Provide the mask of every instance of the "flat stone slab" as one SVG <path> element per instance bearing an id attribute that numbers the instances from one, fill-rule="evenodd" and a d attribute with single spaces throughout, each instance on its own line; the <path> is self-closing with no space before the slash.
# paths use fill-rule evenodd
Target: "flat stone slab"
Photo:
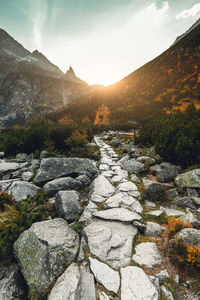
<path id="1" fill-rule="evenodd" d="M 113 195 L 115 191 L 115 187 L 109 182 L 107 178 L 102 175 L 99 175 L 93 182 L 90 187 L 89 198 L 91 197 L 93 193 L 100 196 L 105 197 L 109 197 Z"/>
<path id="2" fill-rule="evenodd" d="M 155 210 L 150 212 L 146 212 L 146 214 L 158 217 L 163 213 L 163 210 L 161 209 L 159 210 Z"/>
<path id="3" fill-rule="evenodd" d="M 137 187 L 133 182 L 128 181 L 126 182 L 120 183 L 117 187 L 120 191 L 127 192 L 132 191 L 136 191 L 138 190 Z"/>
<path id="4" fill-rule="evenodd" d="M 129 266 L 125 268 L 121 268 L 121 300 L 157 300 L 159 299 L 159 295 L 157 290 L 146 274 L 141 268 L 132 266 Z"/>
<path id="5" fill-rule="evenodd" d="M 102 261 L 107 262 L 111 267 L 116 268 L 129 265 L 131 261 L 132 251 L 133 242 L 137 234 L 137 228 L 132 225 L 126 224 L 119 222 L 111 222 L 100 220 L 95 220 L 90 224 L 83 229 L 84 232 L 88 239 L 88 243 L 91 253 L 97 257 Z"/>
<path id="6" fill-rule="evenodd" d="M 12 172 L 17 170 L 21 167 L 20 166 L 18 163 L 10 162 L 4 162 L 0 163 L 0 175 L 8 172 Z"/>
<path id="7" fill-rule="evenodd" d="M 120 285 L 120 280 L 119 273 L 116 271 L 115 271 L 107 265 L 97 260 L 90 257 L 89 259 L 90 263 L 90 267 L 97 281 L 98 282 L 103 285 L 106 289 L 115 293 L 117 293 L 119 289 Z"/>
<path id="8" fill-rule="evenodd" d="M 119 207 L 128 208 L 135 212 L 140 214 L 143 213 L 143 208 L 141 204 L 140 204 L 138 200 L 124 192 L 120 192 L 111 197 L 104 203 L 104 207 L 107 208 L 117 208 Z"/>
<path id="9" fill-rule="evenodd" d="M 132 222 L 137 220 L 138 221 L 142 220 L 142 217 L 136 213 L 124 208 L 113 208 L 111 209 L 104 210 L 102 211 L 98 211 L 93 213 L 93 216 L 103 219 L 108 220 L 112 220 L 126 222 Z"/>
<path id="10" fill-rule="evenodd" d="M 186 214 L 182 211 L 176 210 L 177 209 L 168 208 L 160 207 L 160 209 L 164 211 L 167 215 L 168 216 L 170 217 L 175 216 L 183 216 Z"/>
<path id="11" fill-rule="evenodd" d="M 95 291 L 94 279 L 92 274 L 88 272 L 85 268 L 74 263 L 72 263 L 58 279 L 53 287 L 50 294 L 48 298 L 48 300 L 60 300 L 64 299 L 77 300 L 96 300 Z"/>
<path id="12" fill-rule="evenodd" d="M 142 243 L 138 244 L 135 248 L 136 254 L 134 254 L 132 258 L 135 262 L 148 268 L 152 268 L 156 265 L 160 265 L 162 262 L 162 260 L 158 249 L 156 244 L 151 242 L 145 242 L 147 243 Z"/>

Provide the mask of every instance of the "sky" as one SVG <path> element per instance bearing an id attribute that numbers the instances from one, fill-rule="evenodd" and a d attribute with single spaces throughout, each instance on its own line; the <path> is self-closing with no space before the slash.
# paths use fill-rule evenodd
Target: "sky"
<path id="1" fill-rule="evenodd" d="M 185 32 L 200 16 L 200 0 L 83 0 L 0 0 L 0 28 L 4 29 L 14 38 L 30 51 L 38 50 L 46 56 L 65 73 L 71 64 L 77 76 L 91 84 L 102 84 L 107 85 L 118 81 L 167 49 L 175 40 L 177 36 Z"/>

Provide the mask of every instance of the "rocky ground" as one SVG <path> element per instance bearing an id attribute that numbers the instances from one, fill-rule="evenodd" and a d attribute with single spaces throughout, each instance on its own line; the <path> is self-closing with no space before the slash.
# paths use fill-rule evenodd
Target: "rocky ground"
<path id="1" fill-rule="evenodd" d="M 98 164 L 87 159 L 69 158 L 42 158 L 45 153 L 41 154 L 41 160 L 36 160 L 23 154 L 19 154 L 16 159 L 10 160 L 2 159 L 0 163 L 0 190 L 6 190 L 13 195 L 16 201 L 20 201 L 30 195 L 34 195 L 42 189 L 48 194 L 51 203 L 55 204 L 57 218 L 35 223 L 27 230 L 21 233 L 14 245 L 14 253 L 18 262 L 6 267 L 2 265 L 0 272 L 0 299 L 4 300 L 19 299 L 27 299 L 24 293 L 22 283 L 25 279 L 33 299 L 40 299 L 38 295 L 42 295 L 44 291 L 48 291 L 48 300 L 65 300 L 117 300 L 196 299 L 200 298 L 200 289 L 194 290 L 194 286 L 198 285 L 197 279 L 183 274 L 169 258 L 166 239 L 166 229 L 168 218 L 174 216 L 190 222 L 194 228 L 184 229 L 178 234 L 183 236 L 185 240 L 192 239 L 197 247 L 200 247 L 199 213 L 200 203 L 199 193 L 200 185 L 200 169 L 196 169 L 183 173 L 180 167 L 162 161 L 152 148 L 141 148 L 134 144 L 133 138 L 107 135 L 95 137 L 95 142 L 101 152 L 101 157 Z"/>

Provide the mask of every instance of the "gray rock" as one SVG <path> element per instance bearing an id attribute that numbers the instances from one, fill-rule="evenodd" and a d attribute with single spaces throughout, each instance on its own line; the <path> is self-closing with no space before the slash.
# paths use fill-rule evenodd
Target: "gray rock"
<path id="1" fill-rule="evenodd" d="M 194 170 L 184 173 L 183 173 L 179 175 L 175 178 L 175 182 L 179 187 L 194 188 L 200 188 L 200 169 L 194 169 Z"/>
<path id="2" fill-rule="evenodd" d="M 156 243 L 148 242 L 144 242 L 146 243 L 141 243 L 136 246 L 135 249 L 135 253 L 132 258 L 135 262 L 148 268 L 152 268 L 157 265 L 160 265 L 162 262 L 162 260 L 158 249 Z"/>
<path id="3" fill-rule="evenodd" d="M 103 285 L 108 291 L 113 291 L 111 292 L 117 293 L 119 289 L 120 285 L 120 280 L 119 273 L 116 271 L 115 271 L 107 265 L 97 260 L 98 259 L 89 258 L 90 263 L 90 267 L 96 279 L 96 281 Z"/>
<path id="4" fill-rule="evenodd" d="M 58 215 L 60 217 L 66 220 L 67 221 L 72 222 L 78 218 L 81 214 L 83 210 L 80 203 L 80 194 L 76 191 L 72 191 L 74 190 L 70 191 L 59 191 L 56 195 L 56 197 L 55 204 Z"/>
<path id="5" fill-rule="evenodd" d="M 131 180 L 135 183 L 140 183 L 140 179 L 134 174 L 131 175 Z"/>
<path id="6" fill-rule="evenodd" d="M 58 191 L 75 190 L 79 190 L 83 188 L 83 186 L 80 181 L 77 181 L 77 180 L 70 177 L 65 177 L 61 178 L 55 179 L 45 184 L 43 188 L 45 192 L 46 192 L 48 196 L 52 196 L 56 194 Z"/>
<path id="7" fill-rule="evenodd" d="M 131 196 L 127 195 L 127 193 L 120 192 L 111 197 L 104 203 L 104 207 L 107 208 L 117 208 L 119 207 L 131 209 L 133 211 L 139 214 L 142 214 L 143 212 L 143 208 L 139 201 Z"/>
<path id="8" fill-rule="evenodd" d="M 0 264 L 0 300 L 18 300 L 25 299 L 25 294 L 23 290 L 23 282 L 19 267 L 15 263 L 10 265 L 6 264 L 7 265 Z"/>
<path id="9" fill-rule="evenodd" d="M 35 195 L 40 192 L 40 188 L 36 186 L 33 184 L 27 182 L 21 181 L 14 181 L 8 189 L 8 193 L 13 195 L 15 201 L 20 201 L 27 198 L 29 196 L 33 197 Z"/>
<path id="10" fill-rule="evenodd" d="M 34 178 L 35 183 L 41 184 L 49 181 L 55 179 L 62 177 L 66 177 L 72 175 L 77 175 L 77 176 L 81 175 L 85 175 L 89 177 L 89 178 L 93 178 L 97 173 L 97 171 L 89 159 L 73 158 L 44 158 L 41 162 L 40 167 L 36 174 L 35 179 Z"/>
<path id="11" fill-rule="evenodd" d="M 167 280 L 170 279 L 169 273 L 168 273 L 167 269 L 163 269 L 165 270 L 161 270 L 160 273 L 159 272 L 156 276 L 159 280 L 159 282 L 162 282 Z"/>
<path id="12" fill-rule="evenodd" d="M 18 181 L 21 179 L 19 178 L 17 179 L 12 179 L 4 180 L 0 180 L 0 191 L 7 190 L 10 185 L 11 187 L 11 185 L 14 181 Z"/>
<path id="13" fill-rule="evenodd" d="M 96 295 L 95 288 L 94 279 L 93 275 L 89 272 L 82 266 L 80 268 L 81 281 L 80 284 L 81 293 L 80 296 L 81 297 L 76 300 L 96 300 Z"/>
<path id="14" fill-rule="evenodd" d="M 139 162 L 138 161 L 134 159 L 131 159 L 122 163 L 122 167 L 131 174 L 136 174 L 136 175 L 141 173 L 145 171 L 146 169 L 143 163 Z"/>
<path id="15" fill-rule="evenodd" d="M 20 167 L 19 163 L 9 162 L 1 162 L 0 165 L 0 176 L 4 175 L 4 174 L 12 172 L 18 170 Z"/>
<path id="16" fill-rule="evenodd" d="M 156 162 L 157 161 L 153 158 L 146 156 L 141 156 L 137 158 L 137 162 L 138 161 L 142 163 L 148 163 L 150 167 L 151 166 L 154 165 Z"/>
<path id="17" fill-rule="evenodd" d="M 175 235 L 173 239 L 171 240 L 170 241 L 170 246 L 171 244 L 173 248 L 174 242 L 174 238 L 181 239 L 183 239 L 189 247 L 190 244 L 193 244 L 195 246 L 200 247 L 200 230 L 199 230 L 192 228 L 186 228 L 184 229 L 183 229 Z"/>
<path id="18" fill-rule="evenodd" d="M 6 155 L 5 154 L 4 152 L 0 152 L 0 158 L 2 158 Z"/>
<path id="19" fill-rule="evenodd" d="M 117 186 L 118 190 L 122 191 L 123 192 L 136 191 L 138 190 L 136 185 L 132 182 L 128 181 L 121 183 Z"/>
<path id="20" fill-rule="evenodd" d="M 168 217 L 176 217 L 185 215 L 186 214 L 182 211 L 176 210 L 177 209 L 162 207 L 161 205 L 160 209 L 164 211 Z"/>
<path id="21" fill-rule="evenodd" d="M 198 197 L 198 191 L 197 193 L 196 189 L 187 188 L 187 193 L 188 197 Z"/>
<path id="22" fill-rule="evenodd" d="M 171 189 L 167 191 L 166 192 L 167 196 L 171 198 L 175 198 L 179 196 L 178 191 L 176 188 L 172 188 L 174 189 Z"/>
<path id="23" fill-rule="evenodd" d="M 33 179 L 34 174 L 32 172 L 28 171 L 26 173 L 25 171 L 22 175 L 22 180 L 25 181 L 31 181 L 32 177 Z"/>
<path id="24" fill-rule="evenodd" d="M 100 211 L 95 212 L 94 211 L 93 216 L 106 220 L 118 221 L 125 222 L 132 222 L 138 220 L 139 222 L 142 218 L 141 216 L 136 213 L 124 208 L 111 208 L 113 209 L 108 209 Z"/>
<path id="25" fill-rule="evenodd" d="M 78 251 L 79 245 L 79 238 L 77 233 L 75 232 L 68 226 L 66 221 L 62 219 L 54 219 L 51 220 L 34 223 L 30 228 L 22 233 L 14 244 L 14 252 L 18 260 L 25 279 L 31 291 L 37 294 L 42 294 L 62 273 L 65 270 L 66 266 L 73 262 Z"/>
<path id="26" fill-rule="evenodd" d="M 27 154 L 25 153 L 19 153 L 16 155 L 16 159 L 26 160 L 27 156 Z"/>
<path id="27" fill-rule="evenodd" d="M 91 200 L 85 208 L 80 218 L 79 217 L 79 222 L 82 223 L 87 224 L 91 221 L 93 213 L 98 210 L 98 209 L 97 205 L 93 202 Z"/>
<path id="28" fill-rule="evenodd" d="M 115 137 L 110 141 L 111 146 L 113 147 L 117 147 L 122 144 L 121 143 L 121 142 L 119 138 Z"/>
<path id="29" fill-rule="evenodd" d="M 113 185 L 102 175 L 99 175 L 92 183 L 90 187 L 89 198 L 89 200 L 92 196 L 92 194 L 94 194 L 103 197 L 109 197 L 113 195 L 115 191 L 115 189 Z"/>
<path id="30" fill-rule="evenodd" d="M 161 182 L 170 182 L 172 180 L 180 173 L 181 169 L 179 166 L 173 165 L 169 163 L 163 163 L 161 164 L 160 164 L 156 171 L 156 175 L 157 179 Z"/>
<path id="31" fill-rule="evenodd" d="M 183 216 L 180 217 L 180 219 L 186 222 L 188 222 L 194 227 L 198 227 L 200 226 L 200 222 L 192 212 L 189 212 L 187 213 Z"/>
<path id="32" fill-rule="evenodd" d="M 91 178 L 90 178 L 86 175 L 81 175 L 77 177 L 76 180 L 82 182 L 80 183 L 84 186 L 88 186 L 91 182 Z"/>
<path id="33" fill-rule="evenodd" d="M 150 212 L 146 212 L 146 214 L 158 217 L 162 215 L 163 214 L 163 210 L 161 209 L 157 210 L 155 210 Z"/>
<path id="34" fill-rule="evenodd" d="M 200 206 L 200 197 L 199 199 L 198 197 L 199 201 L 198 200 L 196 201 L 195 202 L 195 198 L 190 198 L 185 196 L 185 197 L 180 198 L 182 197 L 180 197 L 176 198 L 175 202 L 174 203 L 179 206 L 182 207 L 188 207 L 192 209 L 198 209 Z"/>
<path id="35" fill-rule="evenodd" d="M 158 224 L 153 222 L 148 222 L 147 221 L 146 226 L 145 234 L 149 236 L 160 236 L 162 234 L 165 229 Z"/>
<path id="36" fill-rule="evenodd" d="M 128 156 L 130 155 L 126 155 L 122 157 L 118 162 L 118 163 L 122 164 L 122 165 L 128 161 L 130 157 Z"/>
<path id="37" fill-rule="evenodd" d="M 166 188 L 165 184 L 160 183 L 147 179 L 144 178 L 143 181 L 143 183 L 145 190 L 146 197 L 151 200 L 156 200 L 161 198 L 164 197 L 164 192 Z"/>
<path id="38" fill-rule="evenodd" d="M 129 266 L 125 268 L 121 268 L 121 278 L 122 276 L 121 285 L 121 300 L 157 300 L 159 299 L 159 295 L 157 290 L 150 280 L 149 278 L 144 271 L 140 268 L 133 266 Z"/>
<path id="39" fill-rule="evenodd" d="M 116 268 L 130 264 L 131 260 L 133 242 L 137 234 L 137 229 L 133 225 L 125 224 L 118 222 L 111 222 L 98 220 L 94 221 L 86 227 L 85 226 L 84 231 L 88 240 L 88 243 L 91 253 L 101 260 L 107 262 L 111 267 Z"/>

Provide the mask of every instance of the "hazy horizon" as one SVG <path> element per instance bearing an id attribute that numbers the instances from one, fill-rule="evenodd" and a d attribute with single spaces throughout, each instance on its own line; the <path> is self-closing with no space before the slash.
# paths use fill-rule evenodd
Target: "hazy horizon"
<path id="1" fill-rule="evenodd" d="M 167 49 L 175 40 L 177 36 L 183 33 L 199 18 L 200 10 L 200 4 L 199 0 L 184 1 L 136 0 L 103 0 L 100 2 L 96 0 L 79 0 L 73 1 L 57 0 L 6 0 L 8 1 L 0 0 L 0 27 L 5 30 L 26 48 L 31 51 L 36 49 L 41 52 L 65 73 L 71 64 L 77 76 L 91 84 L 102 84 L 107 85 L 118 81 Z"/>

